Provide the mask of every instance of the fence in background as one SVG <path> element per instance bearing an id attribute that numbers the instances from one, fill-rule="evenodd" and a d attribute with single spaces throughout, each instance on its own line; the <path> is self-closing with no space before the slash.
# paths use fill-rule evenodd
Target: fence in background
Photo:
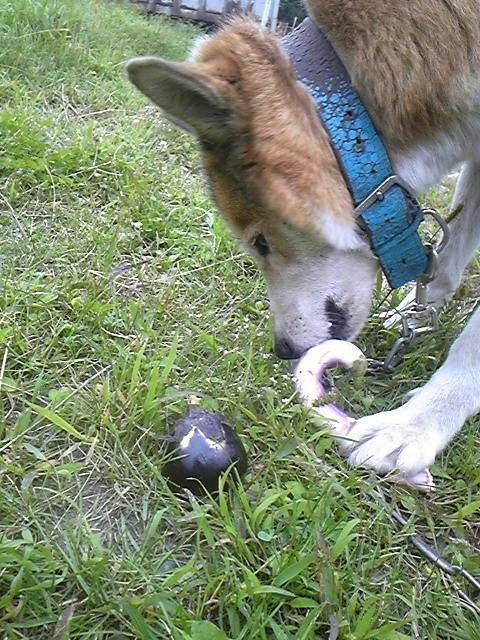
<path id="1" fill-rule="evenodd" d="M 146 11 L 151 14 L 162 13 L 181 18 L 212 24 L 216 24 L 226 16 L 235 13 L 248 13 L 254 16 L 265 26 L 269 26 L 272 31 L 276 29 L 279 6 L 279 0 L 134 0 L 137 4 L 144 5 Z"/>

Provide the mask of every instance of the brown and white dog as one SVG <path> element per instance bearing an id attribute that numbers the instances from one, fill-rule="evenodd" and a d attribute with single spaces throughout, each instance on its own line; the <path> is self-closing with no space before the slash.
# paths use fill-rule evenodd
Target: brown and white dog
<path id="1" fill-rule="evenodd" d="M 189 62 L 172 62 L 153 57 L 133 59 L 127 67 L 131 79 L 174 123 L 198 136 L 215 203 L 247 250 L 253 255 L 265 276 L 272 308 L 276 351 L 281 358 L 297 358 L 310 348 L 330 338 L 353 340 L 366 321 L 378 263 L 354 217 L 352 200 L 309 93 L 297 79 L 278 39 L 262 30 L 251 20 L 237 18 L 216 34 L 198 43 Z M 440 258 L 438 275 L 428 288 L 428 301 L 439 307 L 453 294 L 480 239 L 480 3 L 476 0 L 310 0 L 309 14 L 327 36 L 346 67 L 383 140 L 394 169 L 415 194 L 435 183 L 458 163 L 465 163 L 454 196 L 454 207 L 462 206 L 460 215 L 451 222 L 451 240 Z M 480 309 L 454 344 L 445 363 L 424 386 L 416 390 L 402 407 L 359 419 L 349 433 L 348 457 L 351 464 L 367 464 L 383 474 L 396 467 L 409 476 L 428 466 L 468 419 L 480 409 Z"/>

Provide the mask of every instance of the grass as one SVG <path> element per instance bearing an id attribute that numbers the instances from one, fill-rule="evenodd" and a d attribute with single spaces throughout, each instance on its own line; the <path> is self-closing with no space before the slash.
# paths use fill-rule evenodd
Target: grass
<path id="1" fill-rule="evenodd" d="M 215 214 L 202 178 L 194 140 L 171 127 L 126 81 L 122 63 L 131 56 L 146 53 L 181 59 L 198 31 L 190 25 L 142 16 L 129 3 L 46 0 L 0 0 L 0 219 L 2 227 L 0 259 L 0 639 L 53 639 L 296 640 L 335 637 L 345 640 L 384 639 L 473 640 L 480 637 L 478 616 L 459 598 L 450 581 L 407 542 L 413 527 L 452 561 L 479 575 L 479 513 L 478 420 L 472 420 L 433 468 L 439 489 L 427 498 L 395 486 L 382 486 L 390 501 L 406 515 L 410 526 L 398 530 L 375 498 L 378 480 L 365 471 L 348 469 L 334 449 L 326 430 L 315 425 L 295 400 L 287 368 L 270 355 L 271 341 L 265 289 L 254 266 L 238 249 Z M 242 486 L 221 489 L 218 499 L 172 495 L 161 474 L 161 440 L 194 395 L 208 408 L 222 410 L 236 425 L 249 454 L 250 470 Z M 474 262 L 460 301 L 451 304 L 448 323 L 409 352 L 393 377 L 370 374 L 367 385 L 352 396 L 352 410 L 359 414 L 393 406 L 407 389 L 422 382 L 442 359 L 478 288 L 478 262 Z M 358 342 L 372 358 L 384 355 L 392 339 L 376 313 Z M 443 204 L 449 188 L 428 195 Z"/>

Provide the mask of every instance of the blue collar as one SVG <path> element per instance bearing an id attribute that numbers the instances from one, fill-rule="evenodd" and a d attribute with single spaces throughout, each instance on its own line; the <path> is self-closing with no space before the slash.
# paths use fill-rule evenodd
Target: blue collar
<path id="1" fill-rule="evenodd" d="M 329 136 L 338 162 L 350 191 L 361 226 L 367 233 L 372 251 L 377 257 L 389 283 L 394 289 L 419 277 L 429 269 L 429 258 L 417 232 L 423 216 L 420 206 L 393 172 L 390 161 L 382 141 L 365 107 L 350 81 L 347 71 L 326 38 L 308 17 L 300 26 L 282 39 L 282 43 L 299 78 L 307 87 L 315 102 L 320 119 Z"/>

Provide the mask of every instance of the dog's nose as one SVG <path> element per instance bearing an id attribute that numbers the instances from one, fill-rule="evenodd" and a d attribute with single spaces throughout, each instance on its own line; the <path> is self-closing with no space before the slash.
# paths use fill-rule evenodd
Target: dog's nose
<path id="1" fill-rule="evenodd" d="M 274 347 L 274 351 L 277 356 L 282 359 L 296 359 L 300 358 L 303 353 L 303 350 L 298 348 L 294 345 L 290 343 L 287 339 L 275 337 Z"/>

